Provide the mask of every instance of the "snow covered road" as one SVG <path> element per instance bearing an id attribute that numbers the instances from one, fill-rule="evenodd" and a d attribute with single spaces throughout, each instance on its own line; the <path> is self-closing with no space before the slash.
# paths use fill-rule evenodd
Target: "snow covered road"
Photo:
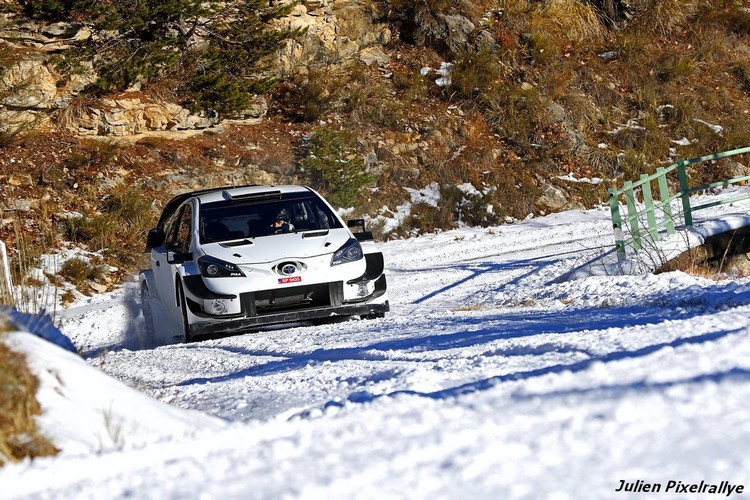
<path id="1" fill-rule="evenodd" d="M 492 229 L 464 229 L 384 244 L 392 310 L 384 319 L 269 328 L 244 335 L 188 344 L 156 346 L 143 336 L 134 283 L 65 311 L 61 326 L 93 366 L 163 402 L 227 420 L 225 428 L 198 427 L 193 437 L 166 436 L 161 442 L 20 464 L 0 471 L 0 487 L 12 497 L 73 498 L 129 497 L 144 498 L 642 498 L 645 494 L 614 491 L 623 482 L 661 483 L 663 493 L 668 481 L 750 484 L 750 410 L 750 278 L 716 281 L 679 273 L 636 276 L 596 276 L 573 281 L 558 281 L 565 273 L 611 247 L 612 233 L 607 209 L 559 214 Z M 706 499 L 722 495 L 705 493 L 691 496 Z"/>

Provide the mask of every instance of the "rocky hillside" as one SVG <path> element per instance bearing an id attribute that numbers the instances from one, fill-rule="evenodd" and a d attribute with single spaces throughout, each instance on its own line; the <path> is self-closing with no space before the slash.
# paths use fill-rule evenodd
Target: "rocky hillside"
<path id="1" fill-rule="evenodd" d="M 307 0 L 295 4 L 272 26 L 295 31 L 282 47 L 266 58 L 262 73 L 276 84 L 232 113 L 224 111 L 227 103 L 191 94 L 178 73 L 138 76 L 125 88 L 102 92 L 101 80 L 106 59 L 97 53 L 87 60 L 75 55 L 108 35 L 79 14 L 65 20 L 30 14 L 30 1 L 1 0 L 0 15 L 0 195 L 3 213 L 0 237 L 32 258 L 48 247 L 73 247 L 97 253 L 95 263 L 61 270 L 66 280 L 79 280 L 83 288 L 104 287 L 137 266 L 143 237 L 164 201 L 178 191 L 226 184 L 302 182 L 321 190 L 340 206 L 370 217 L 384 238 L 454 227 L 458 224 L 489 225 L 572 207 L 587 207 L 606 201 L 606 188 L 676 160 L 750 144 L 750 9 L 740 0 L 484 0 L 407 2 L 403 0 Z M 691 174 L 709 180 L 746 169 L 741 163 L 725 162 Z"/>

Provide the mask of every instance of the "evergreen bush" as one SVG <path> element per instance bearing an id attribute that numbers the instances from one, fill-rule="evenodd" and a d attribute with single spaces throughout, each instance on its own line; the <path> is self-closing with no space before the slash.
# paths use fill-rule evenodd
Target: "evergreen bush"
<path id="1" fill-rule="evenodd" d="M 358 197 L 366 186 L 374 182 L 375 176 L 366 170 L 363 158 L 353 147 L 355 136 L 349 132 L 336 130 L 329 127 L 320 127 L 309 136 L 307 153 L 302 162 L 305 180 L 315 189 L 319 190 L 336 207 L 351 207 L 358 204 Z"/>

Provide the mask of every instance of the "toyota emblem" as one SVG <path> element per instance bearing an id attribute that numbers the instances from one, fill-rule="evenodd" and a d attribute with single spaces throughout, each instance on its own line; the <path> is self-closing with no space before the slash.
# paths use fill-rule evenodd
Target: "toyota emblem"
<path id="1" fill-rule="evenodd" d="M 281 275 L 282 274 L 288 276 L 292 275 L 297 272 L 297 265 L 293 263 L 285 263 L 280 266 Z"/>

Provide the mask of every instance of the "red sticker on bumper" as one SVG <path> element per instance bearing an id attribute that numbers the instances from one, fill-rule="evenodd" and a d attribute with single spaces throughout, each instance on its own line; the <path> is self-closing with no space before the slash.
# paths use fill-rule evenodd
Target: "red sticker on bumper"
<path id="1" fill-rule="evenodd" d="M 301 282 L 302 280 L 303 279 L 299 276 L 295 276 L 297 277 L 292 277 L 282 278 L 278 279 L 279 284 L 284 284 L 297 282 Z"/>

